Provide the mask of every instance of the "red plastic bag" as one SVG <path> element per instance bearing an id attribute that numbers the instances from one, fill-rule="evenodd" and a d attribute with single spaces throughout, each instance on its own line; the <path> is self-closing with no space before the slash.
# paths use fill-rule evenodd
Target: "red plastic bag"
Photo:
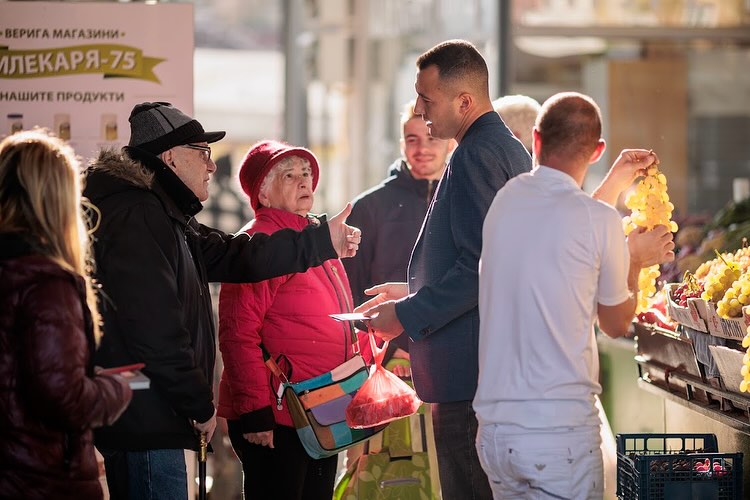
<path id="1" fill-rule="evenodd" d="M 382 349 L 377 349 L 372 333 L 370 336 L 370 344 L 376 360 L 368 378 L 360 388 L 347 407 L 345 412 L 347 425 L 352 428 L 367 428 L 376 426 L 411 415 L 416 413 L 422 403 L 413 389 L 398 377 L 384 368 L 382 362 L 388 342 L 383 345 Z"/>

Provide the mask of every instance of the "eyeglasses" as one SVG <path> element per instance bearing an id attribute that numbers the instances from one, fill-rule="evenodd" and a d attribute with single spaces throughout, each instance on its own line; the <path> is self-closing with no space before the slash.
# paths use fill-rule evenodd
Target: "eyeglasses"
<path id="1" fill-rule="evenodd" d="M 185 144 L 180 146 L 183 147 L 192 149 L 202 151 L 203 153 L 202 158 L 207 162 L 211 160 L 211 147 L 189 144 Z"/>

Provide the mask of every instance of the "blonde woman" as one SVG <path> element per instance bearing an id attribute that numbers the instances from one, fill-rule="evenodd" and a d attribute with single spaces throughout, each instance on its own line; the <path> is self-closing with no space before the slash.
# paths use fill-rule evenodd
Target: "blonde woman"
<path id="1" fill-rule="evenodd" d="M 126 381 L 119 376 L 96 375 L 91 359 L 99 334 L 99 319 L 95 297 L 90 279 L 88 234 L 83 218 L 79 166 L 72 149 L 62 141 L 41 130 L 17 132 L 0 142 L 0 394 L 0 498 L 102 498 L 91 428 L 113 423 L 126 408 L 132 395 Z"/>

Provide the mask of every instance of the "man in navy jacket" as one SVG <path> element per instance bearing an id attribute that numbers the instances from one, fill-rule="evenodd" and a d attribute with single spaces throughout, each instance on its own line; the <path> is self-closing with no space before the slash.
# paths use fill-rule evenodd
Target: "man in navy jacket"
<path id="1" fill-rule="evenodd" d="M 409 264 L 408 283 L 388 283 L 368 289 L 368 294 L 377 296 L 358 308 L 371 316 L 370 326 L 380 338 L 391 339 L 405 332 L 412 341 L 410 348 L 413 378 L 418 395 L 426 402 L 431 402 L 442 492 L 445 499 L 492 498 L 487 478 L 480 466 L 475 447 L 477 423 L 472 407 L 478 376 L 478 264 L 481 252 L 483 219 L 496 193 L 512 176 L 531 170 L 531 157 L 494 111 L 489 95 L 488 72 L 485 61 L 473 45 L 463 40 L 450 40 L 437 45 L 419 57 L 415 87 L 418 95 L 415 110 L 427 122 L 432 136 L 444 139 L 455 138 L 458 145 L 441 180 L 424 222 Z"/>

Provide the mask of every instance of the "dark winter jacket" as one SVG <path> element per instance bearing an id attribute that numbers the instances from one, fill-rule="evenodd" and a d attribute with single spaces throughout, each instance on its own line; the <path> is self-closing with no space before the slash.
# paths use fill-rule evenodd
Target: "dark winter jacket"
<path id="1" fill-rule="evenodd" d="M 208 282 L 255 282 L 291 272 L 299 272 L 337 256 L 332 246 L 327 226 L 301 232 L 283 231 L 271 238 L 265 236 L 229 235 L 197 223 L 193 217 L 202 207 L 198 199 L 160 159 L 134 148 L 125 148 L 127 156 L 105 151 L 89 168 L 85 193 L 101 212 L 101 224 L 95 235 L 97 275 L 106 296 L 103 308 L 105 331 L 101 346 L 97 353 L 97 362 L 106 367 L 138 362 L 145 363 L 144 373 L 151 379 L 151 389 L 136 391 L 131 405 L 116 425 L 96 434 L 97 446 L 107 449 L 137 450 L 174 448 L 197 449 L 198 441 L 190 421 L 206 422 L 213 414 L 212 374 L 216 351 L 215 330 Z"/>
<path id="2" fill-rule="evenodd" d="M 473 400 L 478 380 L 478 351 L 479 321 L 478 302 L 479 278 L 478 267 L 482 244 L 482 228 L 485 216 L 497 192 L 511 177 L 531 170 L 531 158 L 521 143 L 516 139 L 495 112 L 488 111 L 473 122 L 459 143 L 438 186 L 410 260 L 408 274 L 409 296 L 395 303 L 396 313 L 407 335 L 414 341 L 409 345 L 413 382 L 418 395 L 425 402 L 442 403 Z"/>
<path id="3" fill-rule="evenodd" d="M 93 324 L 86 304 L 84 283 L 81 277 L 64 269 L 57 263 L 35 251 L 17 235 L 0 233 L 0 395 L 0 498 L 69 499 L 96 499 L 102 496 L 91 428 L 112 423 L 130 402 L 131 392 L 124 379 L 94 375 L 91 357 L 94 347 Z"/>
<path id="4" fill-rule="evenodd" d="M 364 294 L 365 289 L 375 285 L 391 281 L 406 282 L 409 259 L 437 184 L 438 180 L 415 179 L 404 161 L 398 159 L 389 169 L 390 176 L 378 185 L 359 195 L 355 200 L 347 223 L 362 230 L 362 239 L 356 257 L 343 260 L 356 306 L 371 298 Z M 392 343 L 408 351 L 408 337 L 403 335 L 396 338 Z"/>

